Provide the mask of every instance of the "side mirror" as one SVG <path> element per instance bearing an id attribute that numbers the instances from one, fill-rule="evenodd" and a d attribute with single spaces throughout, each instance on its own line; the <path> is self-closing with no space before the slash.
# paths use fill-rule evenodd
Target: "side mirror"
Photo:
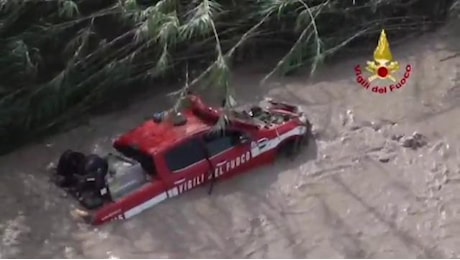
<path id="1" fill-rule="evenodd" d="M 240 136 L 239 140 L 239 144 L 247 144 L 251 142 L 251 138 L 247 135 L 244 134 Z"/>

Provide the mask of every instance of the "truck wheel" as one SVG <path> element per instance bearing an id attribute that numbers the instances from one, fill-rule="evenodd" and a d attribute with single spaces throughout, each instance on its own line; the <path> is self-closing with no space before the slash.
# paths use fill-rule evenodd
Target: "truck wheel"
<path id="1" fill-rule="evenodd" d="M 312 135 L 310 130 L 308 129 L 306 133 L 302 136 L 300 141 L 302 146 L 308 146 L 311 138 L 312 138 Z"/>
<path id="2" fill-rule="evenodd" d="M 279 148 L 278 149 L 278 155 L 281 157 L 288 158 L 292 158 L 296 153 L 296 141 L 294 140 L 290 140 L 281 144 Z"/>
<path id="3" fill-rule="evenodd" d="M 302 137 L 301 140 L 301 144 L 305 146 L 308 146 L 309 143 L 311 138 L 313 138 L 312 132 L 311 128 L 312 128 L 310 123 L 308 121 L 307 126 L 307 128 L 305 133 Z"/>

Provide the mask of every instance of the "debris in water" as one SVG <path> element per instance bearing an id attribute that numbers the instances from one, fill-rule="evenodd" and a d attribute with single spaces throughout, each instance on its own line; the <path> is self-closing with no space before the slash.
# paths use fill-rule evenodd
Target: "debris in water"
<path id="1" fill-rule="evenodd" d="M 405 136 L 401 135 L 399 135 L 395 134 L 391 136 L 391 140 L 395 141 L 399 141 L 398 142 Z"/>
<path id="2" fill-rule="evenodd" d="M 311 131 L 312 136 L 315 138 L 319 138 L 321 134 L 321 129 L 320 129 L 315 125 L 313 125 Z"/>
<path id="3" fill-rule="evenodd" d="M 380 162 L 384 163 L 388 163 L 390 160 L 395 158 L 397 156 L 390 150 L 387 149 L 389 148 L 382 147 L 382 148 L 377 154 L 377 160 Z"/>
<path id="4" fill-rule="evenodd" d="M 351 125 L 349 124 L 354 123 L 355 119 L 352 110 L 348 109 L 345 115 L 343 114 L 340 115 L 341 120 L 342 124 L 342 126 Z"/>
<path id="5" fill-rule="evenodd" d="M 118 259 L 120 258 L 116 256 L 110 251 L 105 252 L 107 253 L 108 259 Z"/>
<path id="6" fill-rule="evenodd" d="M 67 258 L 74 258 L 75 254 L 75 250 L 72 247 L 66 246 L 64 248 L 64 253 Z"/>
<path id="7" fill-rule="evenodd" d="M 439 154 L 442 158 L 446 159 L 448 158 L 450 154 L 449 149 L 450 151 L 450 145 L 444 141 L 442 141 L 438 143 L 431 148 L 431 152 L 434 152 Z"/>
<path id="8" fill-rule="evenodd" d="M 60 191 L 59 193 L 59 197 L 63 198 L 67 198 L 68 197 L 68 193 L 64 191 Z"/>
<path id="9" fill-rule="evenodd" d="M 415 150 L 424 146 L 427 144 L 426 137 L 416 132 L 414 132 L 411 136 L 407 137 L 402 137 L 400 140 L 400 142 L 403 147 L 410 148 L 414 150 Z"/>
<path id="10" fill-rule="evenodd" d="M 47 172 L 48 171 L 51 171 L 56 169 L 56 166 L 54 162 L 50 162 L 46 167 Z"/>
<path id="11" fill-rule="evenodd" d="M 383 163 L 388 163 L 390 160 L 390 158 L 386 157 L 383 157 L 379 158 L 379 161 Z"/>
<path id="12" fill-rule="evenodd" d="M 354 131 L 357 130 L 358 130 L 362 127 L 358 125 L 354 125 L 350 127 L 350 130 Z"/>
<path id="13" fill-rule="evenodd" d="M 369 122 L 369 127 L 371 128 L 375 131 L 381 131 L 384 126 L 395 126 L 396 124 L 396 122 L 390 120 L 384 119 L 380 119 L 373 121 Z"/>
<path id="14" fill-rule="evenodd" d="M 340 142 L 343 143 L 344 143 L 350 139 L 350 137 L 348 136 L 344 136 L 340 138 Z"/>
<path id="15" fill-rule="evenodd" d="M 352 110 L 348 109 L 346 112 L 348 118 L 350 122 L 354 122 L 355 120 L 354 114 Z"/>

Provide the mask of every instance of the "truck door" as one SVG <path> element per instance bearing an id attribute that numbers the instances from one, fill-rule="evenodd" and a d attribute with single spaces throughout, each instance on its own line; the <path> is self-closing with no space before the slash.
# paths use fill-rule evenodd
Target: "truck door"
<path id="1" fill-rule="evenodd" d="M 206 159 L 205 150 L 199 136 L 195 136 L 185 140 L 165 153 L 165 160 L 166 164 L 169 169 L 169 177 L 167 181 L 168 191 L 168 197 L 173 197 L 184 192 L 203 184 L 209 175 L 210 165 Z"/>
<path id="2" fill-rule="evenodd" d="M 251 154 L 250 150 L 251 146 L 251 141 L 246 133 L 239 130 L 225 129 L 226 130 L 213 131 L 208 133 L 203 136 L 204 143 L 213 168 L 214 173 L 214 177 L 219 177 L 223 176 L 228 177 L 247 170 L 251 167 Z"/>

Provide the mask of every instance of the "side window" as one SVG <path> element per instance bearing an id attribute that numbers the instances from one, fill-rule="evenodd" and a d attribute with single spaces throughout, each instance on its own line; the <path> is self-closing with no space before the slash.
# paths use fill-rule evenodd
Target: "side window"
<path id="1" fill-rule="evenodd" d="M 168 152 L 165 157 L 166 162 L 168 166 L 171 171 L 176 171 L 180 170 L 200 161 L 205 159 L 205 154 L 199 139 L 195 138 L 187 141 L 174 148 Z"/>
<path id="2" fill-rule="evenodd" d="M 218 154 L 237 145 L 241 134 L 240 132 L 228 130 L 218 131 L 209 133 L 204 137 L 205 145 L 210 157 Z"/>

